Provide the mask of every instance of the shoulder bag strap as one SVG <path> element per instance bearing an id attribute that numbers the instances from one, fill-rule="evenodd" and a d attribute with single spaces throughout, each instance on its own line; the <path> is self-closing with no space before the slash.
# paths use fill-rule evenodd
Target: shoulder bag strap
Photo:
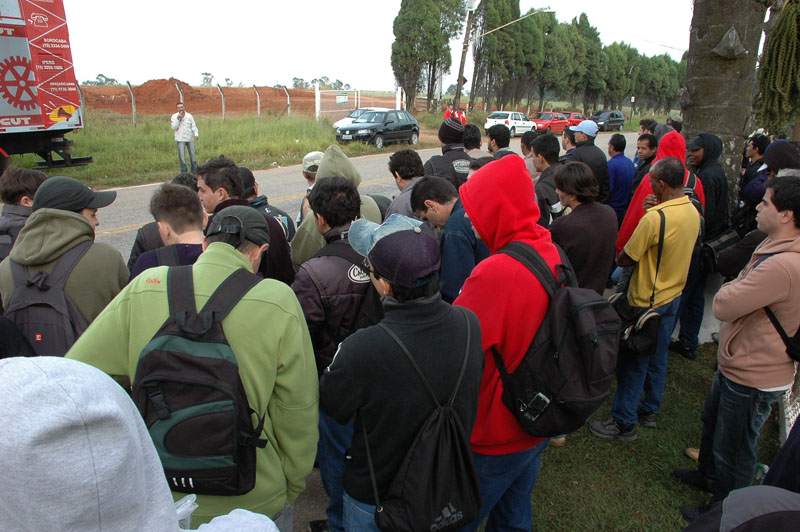
<path id="1" fill-rule="evenodd" d="M 795 350 L 791 348 L 792 339 L 788 335 L 773 312 L 769 307 L 763 307 L 768 317 L 781 338 L 786 348 L 787 353 L 795 362 L 800 362 L 800 357 L 795 357 Z"/>
<path id="2" fill-rule="evenodd" d="M 660 225 L 657 258 L 657 264 L 650 301 L 650 308 L 654 308 L 656 286 L 658 274 L 662 257 L 665 234 L 665 216 L 662 210 L 658 210 L 660 217 Z"/>

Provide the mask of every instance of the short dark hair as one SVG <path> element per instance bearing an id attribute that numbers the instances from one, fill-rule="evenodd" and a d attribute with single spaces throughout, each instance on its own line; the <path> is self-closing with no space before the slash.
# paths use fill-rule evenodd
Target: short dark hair
<path id="1" fill-rule="evenodd" d="M 255 195 L 255 178 L 253 172 L 249 168 L 241 167 L 237 167 L 237 170 L 242 181 L 243 190 L 242 197 L 245 198 L 249 198 Z"/>
<path id="2" fill-rule="evenodd" d="M 469 170 L 478 170 L 486 164 L 491 161 L 491 157 L 483 157 L 471 160 L 469 166 Z"/>
<path id="3" fill-rule="evenodd" d="M 599 186 L 596 178 L 591 168 L 583 162 L 572 161 L 557 167 L 554 173 L 554 179 L 556 187 L 563 192 L 567 194 L 574 194 L 579 202 L 584 203 L 590 203 L 595 200 L 599 192 Z"/>
<path id="4" fill-rule="evenodd" d="M 781 176 L 767 180 L 765 185 L 766 189 L 772 189 L 772 202 L 778 211 L 791 211 L 794 216 L 795 227 L 800 229 L 800 177 L 794 176 Z"/>
<path id="5" fill-rule="evenodd" d="M 427 208 L 424 203 L 427 199 L 443 205 L 454 198 L 458 198 L 458 192 L 455 186 L 445 178 L 430 176 L 426 176 L 417 181 L 411 191 L 410 203 L 411 209 L 415 212 L 427 212 Z"/>
<path id="6" fill-rule="evenodd" d="M 532 146 L 534 139 L 541 135 L 537 130 L 531 130 L 524 133 L 521 138 L 521 143 L 525 145 L 529 150 Z"/>
<path id="7" fill-rule="evenodd" d="M 499 124 L 495 124 L 487 130 L 487 135 L 490 139 L 494 140 L 498 147 L 499 148 L 507 148 L 510 143 L 510 131 L 505 125 Z"/>
<path id="8" fill-rule="evenodd" d="M 552 165 L 558 162 L 560 147 L 558 139 L 553 134 L 544 134 L 546 135 L 541 135 L 534 139 L 532 148 L 535 155 L 541 155 L 546 161 Z"/>
<path id="9" fill-rule="evenodd" d="M 204 222 L 203 207 L 197 194 L 188 187 L 171 183 L 164 183 L 153 195 L 150 202 L 150 213 L 156 221 L 162 221 L 168 223 L 176 232 L 181 233 L 194 229 L 202 231 Z"/>
<path id="10" fill-rule="evenodd" d="M 188 172 L 183 172 L 173 177 L 171 183 L 184 186 L 190 188 L 196 193 L 198 189 L 197 184 L 197 176 Z"/>
<path id="11" fill-rule="evenodd" d="M 175 104 L 177 108 L 177 105 L 182 105 L 185 103 L 181 101 L 179 101 Z"/>
<path id="12" fill-rule="evenodd" d="M 683 162 L 677 158 L 673 157 L 667 157 L 655 162 L 649 171 L 655 178 L 664 183 L 671 188 L 678 188 L 683 187 L 685 175 L 685 168 Z"/>
<path id="13" fill-rule="evenodd" d="M 26 196 L 33 200 L 36 192 L 43 182 L 47 179 L 47 175 L 39 171 L 27 169 L 15 165 L 11 165 L 0 175 L 0 198 L 4 204 L 11 205 L 16 205 L 22 198 Z"/>
<path id="14" fill-rule="evenodd" d="M 569 140 L 570 144 L 575 145 L 577 144 L 575 137 L 575 132 L 568 127 L 564 127 L 566 128 L 563 131 L 562 136 L 567 138 Z"/>
<path id="15" fill-rule="evenodd" d="M 769 139 L 766 135 L 760 134 L 756 134 L 751 137 L 748 141 L 753 143 L 753 146 L 760 155 L 763 155 L 767 147 L 770 143 Z"/>
<path id="16" fill-rule="evenodd" d="M 465 149 L 479 149 L 481 144 L 481 136 L 480 129 L 473 124 L 468 124 L 464 126 L 464 131 L 463 142 Z"/>
<path id="17" fill-rule="evenodd" d="M 637 138 L 637 142 L 640 141 L 647 141 L 649 149 L 656 149 L 658 146 L 658 139 L 653 134 L 649 133 L 644 133 Z"/>
<path id="18" fill-rule="evenodd" d="M 639 122 L 640 127 L 641 127 L 647 131 L 653 133 L 657 125 L 656 121 L 652 119 L 641 119 Z"/>
<path id="19" fill-rule="evenodd" d="M 313 212 L 322 216 L 327 224 L 332 227 L 341 226 L 356 219 L 360 213 L 360 198 L 359 193 L 354 183 L 345 177 L 328 177 L 317 180 L 308 198 L 310 206 Z"/>
<path id="20" fill-rule="evenodd" d="M 197 168 L 197 172 L 198 178 L 202 178 L 207 187 L 213 191 L 221 188 L 227 191 L 228 195 L 232 198 L 241 198 L 243 195 L 243 186 L 242 181 L 234 161 L 222 155 L 220 155 Z"/>
<path id="21" fill-rule="evenodd" d="M 232 246 L 242 253 L 247 253 L 252 249 L 260 246 L 255 243 L 246 239 L 242 239 L 240 232 L 231 232 L 221 231 L 205 237 L 207 244 L 218 242 L 226 243 Z M 224 226 L 242 226 L 242 221 L 235 217 L 227 216 L 218 220 L 215 218 L 215 222 L 219 221 Z"/>
<path id="22" fill-rule="evenodd" d="M 617 152 L 624 152 L 626 145 L 626 138 L 621 134 L 617 133 L 613 134 L 609 141 L 609 145 Z"/>
<path id="23" fill-rule="evenodd" d="M 388 165 L 390 173 L 394 176 L 396 171 L 402 179 L 409 180 L 424 175 L 423 164 L 420 157 L 416 151 L 409 149 L 394 152 L 389 158 Z"/>
<path id="24" fill-rule="evenodd" d="M 677 120 L 673 120 L 672 124 L 671 125 L 676 132 L 681 133 L 682 127 L 682 121 Z"/>

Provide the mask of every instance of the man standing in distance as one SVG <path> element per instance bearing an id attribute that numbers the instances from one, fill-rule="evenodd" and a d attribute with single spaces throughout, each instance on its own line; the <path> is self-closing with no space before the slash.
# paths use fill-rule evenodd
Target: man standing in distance
<path id="1" fill-rule="evenodd" d="M 598 133 L 598 127 L 596 123 L 590 120 L 584 120 L 576 126 L 570 126 L 569 129 L 575 133 L 576 147 L 566 158 L 567 162 L 571 161 L 584 162 L 592 169 L 599 186 L 599 193 L 596 201 L 601 202 L 605 202 L 609 196 L 610 184 L 610 179 L 606 156 L 600 148 L 595 145 L 595 139 Z"/>
<path id="2" fill-rule="evenodd" d="M 183 102 L 176 103 L 177 112 L 171 116 L 171 126 L 175 133 L 175 139 L 177 146 L 181 172 L 187 172 L 187 167 L 185 157 L 185 151 L 188 147 L 191 168 L 191 172 L 195 174 L 197 166 L 194 141 L 199 138 L 199 133 L 192 115 L 186 111 Z"/>

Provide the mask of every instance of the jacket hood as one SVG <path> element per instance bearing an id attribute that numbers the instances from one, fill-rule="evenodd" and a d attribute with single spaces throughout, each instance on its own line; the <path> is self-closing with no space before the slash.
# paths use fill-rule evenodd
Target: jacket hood
<path id="1" fill-rule="evenodd" d="M 74 212 L 57 209 L 42 208 L 37 210 L 29 217 L 27 222 L 21 231 L 10 254 L 11 258 L 25 266 L 47 264 L 54 261 L 65 252 L 84 241 L 93 241 L 95 236 L 94 229 L 82 215 Z"/>
<path id="2" fill-rule="evenodd" d="M 359 172 L 338 145 L 330 145 L 324 154 L 320 162 L 316 176 L 317 179 L 328 177 L 344 177 L 352 181 L 358 187 L 361 181 L 361 177 Z"/>
<path id="3" fill-rule="evenodd" d="M 670 131 L 662 137 L 658 144 L 656 156 L 653 163 L 661 159 L 669 157 L 674 157 L 681 161 L 685 168 L 686 150 L 686 143 L 683 137 L 678 133 L 674 131 Z"/>
<path id="4" fill-rule="evenodd" d="M 722 155 L 723 149 L 723 145 L 721 139 L 715 135 L 708 133 L 703 133 L 698 136 L 703 137 L 704 145 L 704 149 L 703 160 L 700 165 L 700 169 L 713 163 L 717 163 L 718 158 Z"/>
<path id="5" fill-rule="evenodd" d="M 549 231 L 537 224 L 540 214 L 535 197 L 533 183 L 522 158 L 518 156 L 507 156 L 487 164 L 470 177 L 467 182 L 460 187 L 459 192 L 462 203 L 471 222 L 492 254 L 513 240 L 550 240 Z"/>
<path id="6" fill-rule="evenodd" d="M 776 240 L 771 240 L 768 236 L 756 249 L 753 254 L 755 256 L 769 255 L 779 253 L 784 253 L 788 252 L 793 253 L 800 253 L 800 238 Z"/>
<path id="7" fill-rule="evenodd" d="M 73 360 L 57 357 L 11 358 L 0 361 L 0 419 L 3 424 L 4 437 L 0 439 L 0 454 L 3 464 L 3 495 L 0 499 L 0 529 L 20 531 L 56 530 L 105 531 L 178 531 L 176 510 L 158 457 L 138 410 L 120 385 L 94 367 Z"/>

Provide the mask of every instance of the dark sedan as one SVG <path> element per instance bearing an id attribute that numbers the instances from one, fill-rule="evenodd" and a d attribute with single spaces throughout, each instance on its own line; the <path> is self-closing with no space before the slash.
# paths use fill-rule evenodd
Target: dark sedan
<path id="1" fill-rule="evenodd" d="M 386 144 L 396 142 L 408 142 L 413 145 L 417 145 L 419 138 L 419 125 L 416 119 L 409 113 L 403 110 L 392 110 L 390 111 L 382 111 L 368 112 L 356 119 L 353 123 L 339 128 L 336 133 L 337 141 L 341 142 L 358 141 L 373 143 L 376 147 L 381 148 Z"/>

